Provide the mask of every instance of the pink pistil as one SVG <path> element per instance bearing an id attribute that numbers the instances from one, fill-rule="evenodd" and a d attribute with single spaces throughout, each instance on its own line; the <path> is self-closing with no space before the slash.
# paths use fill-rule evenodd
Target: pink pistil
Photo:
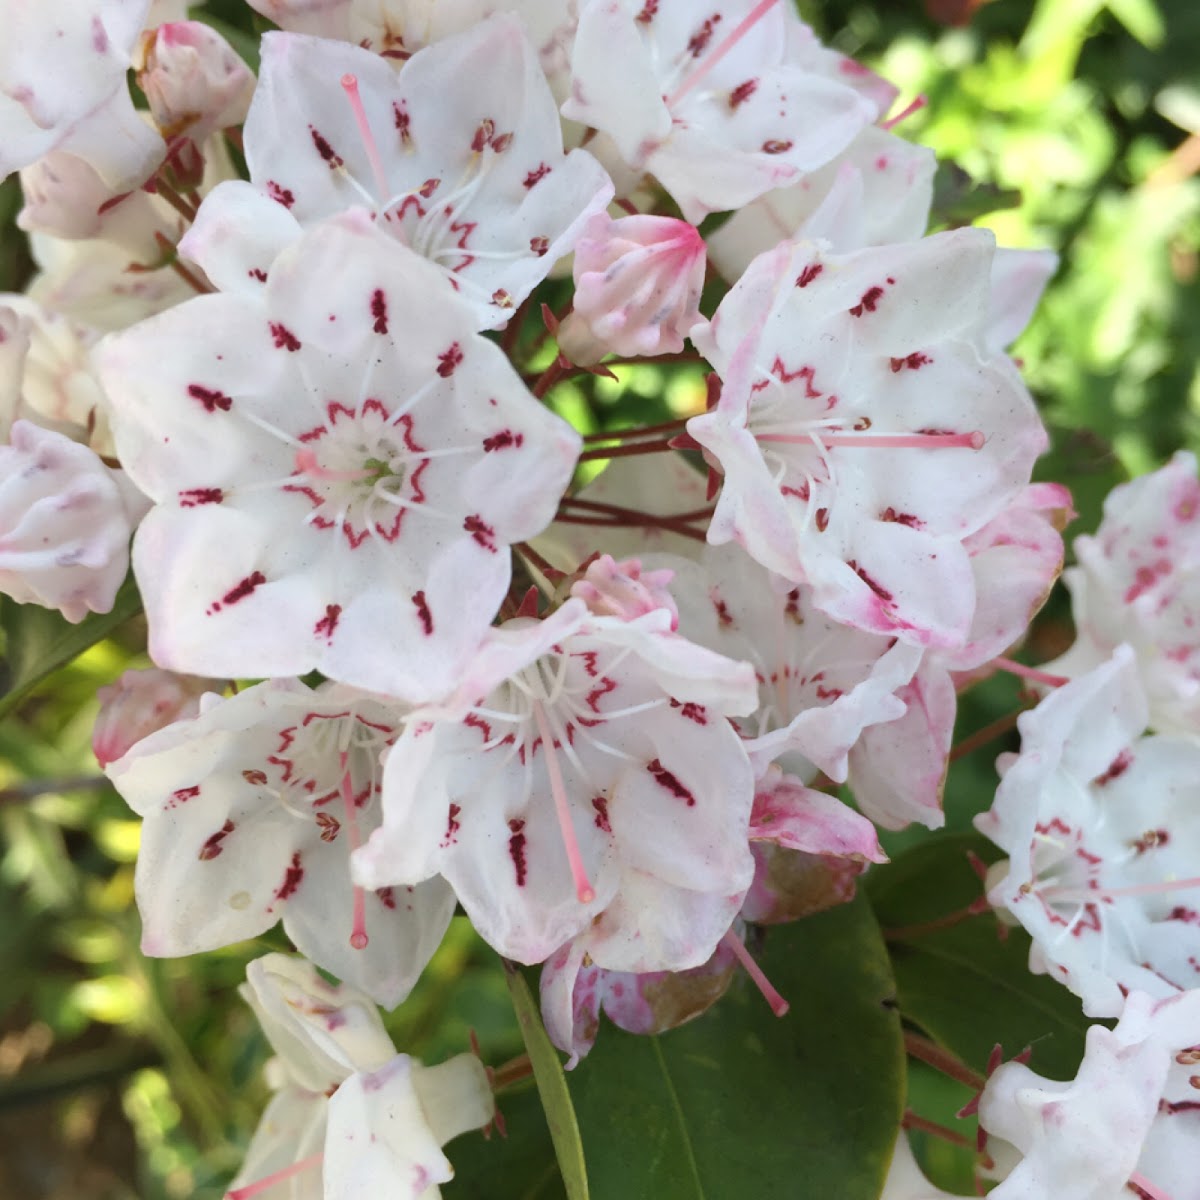
<path id="1" fill-rule="evenodd" d="M 666 101 L 668 109 L 673 109 L 684 95 L 706 76 L 736 45 L 747 32 L 776 4 L 779 0 L 760 0 L 754 7 L 715 48 L 711 51 L 694 71 L 685 78 L 673 94 Z"/>
<path id="2" fill-rule="evenodd" d="M 771 984 L 760 967 L 731 928 L 723 935 L 722 942 L 732 952 L 766 1000 L 775 1016 L 782 1017 L 789 1011 L 790 1005 Z"/>
<path id="3" fill-rule="evenodd" d="M 356 806 L 352 791 L 351 776 L 348 764 L 348 751 L 341 751 L 339 758 L 342 771 L 341 792 L 344 805 L 347 829 L 352 852 L 358 849 L 361 844 L 361 834 L 358 826 Z M 359 950 L 366 948 L 369 940 L 365 927 L 365 893 L 361 886 L 353 885 L 353 913 L 352 932 L 349 940 L 352 947 Z"/>
<path id="4" fill-rule="evenodd" d="M 249 1200 L 274 1186 L 303 1172 L 320 1166 L 323 1160 L 323 1153 L 318 1153 L 300 1160 L 287 1167 L 283 1168 L 245 1186 L 226 1193 L 225 1200 Z"/>
<path id="5" fill-rule="evenodd" d="M 554 739 L 540 701 L 533 703 L 533 713 L 540 735 L 545 756 L 546 765 L 564 846 L 579 902 L 588 905 L 595 899 L 595 892 L 588 878 L 572 821 L 561 770 L 554 747 Z"/>
<path id="6" fill-rule="evenodd" d="M 1170 1194 L 1158 1187 L 1139 1173 L 1134 1173 L 1129 1176 L 1128 1184 L 1138 1189 L 1147 1200 L 1172 1200 Z"/>
<path id="7" fill-rule="evenodd" d="M 1003 656 L 998 656 L 991 661 L 997 668 L 1021 678 L 1052 687 L 1059 687 L 1069 682 L 1067 677 L 1051 674 L 1022 664 Z"/>
<path id="8" fill-rule="evenodd" d="M 308 447 L 297 450 L 295 457 L 295 470 L 310 477 L 330 482 L 355 482 L 374 477 L 375 472 L 364 468 L 357 471 L 332 471 L 321 466 L 314 450 Z"/>
<path id="9" fill-rule="evenodd" d="M 1200 876 L 1180 880 L 1151 882 L 1114 888 L 1099 887 L 1084 889 L 1074 888 L 1067 885 L 1056 886 L 1052 885 L 1039 890 L 1043 898 L 1052 898 L 1056 895 L 1073 893 L 1071 899 L 1090 900 L 1103 900 L 1128 896 L 1149 895 L 1196 888 L 1200 888 Z"/>
<path id="10" fill-rule="evenodd" d="M 981 449 L 987 440 L 981 430 L 964 433 L 869 434 L 851 431 L 833 432 L 818 430 L 812 434 L 766 434 L 756 435 L 758 441 L 813 445 L 814 437 L 827 447 L 838 446 L 865 448 L 917 448 L 936 449 L 959 448 Z"/>
<path id="11" fill-rule="evenodd" d="M 341 79 L 341 83 L 355 117 L 375 180 L 381 203 L 387 200 L 390 191 L 384 166 L 359 93 L 357 77 L 347 72 Z"/>
<path id="12" fill-rule="evenodd" d="M 912 101 L 895 115 L 888 118 L 881 123 L 881 129 L 890 130 L 903 121 L 928 105 L 928 98 L 922 94 L 918 94 Z"/>

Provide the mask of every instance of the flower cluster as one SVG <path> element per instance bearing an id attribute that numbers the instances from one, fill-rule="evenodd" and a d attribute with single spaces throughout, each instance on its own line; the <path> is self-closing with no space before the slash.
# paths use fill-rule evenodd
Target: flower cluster
<path id="1" fill-rule="evenodd" d="M 407 998 L 459 906 L 498 954 L 542 971 L 545 1027 L 574 1064 L 596 1041 L 601 1010 L 625 1030 L 659 1033 L 716 1002 L 739 965 L 786 1011 L 745 947 L 748 927 L 786 922 L 852 898 L 859 873 L 885 859 L 875 827 L 938 826 L 958 688 L 1008 659 L 1062 567 L 1066 489 L 1030 480 L 1047 435 L 1007 346 L 1027 321 L 1054 256 L 1002 250 L 978 227 L 930 234 L 932 155 L 891 132 L 894 88 L 822 44 L 787 5 L 767 0 L 595 0 L 428 5 L 251 0 L 279 28 L 265 35 L 257 80 L 216 31 L 141 0 L 22 6 L 0 56 L 0 171 L 20 170 L 41 271 L 27 294 L 0 300 L 0 586 L 74 620 L 110 609 L 131 557 L 156 669 L 109 689 L 95 747 L 112 782 L 144 822 L 136 885 L 147 954 L 188 955 L 256 936 L 277 923 L 315 967 L 273 955 L 252 964 L 246 992 L 276 1052 L 275 1093 L 231 1196 L 256 1197 L 303 1175 L 326 1200 L 376 1193 L 430 1197 L 451 1172 L 440 1145 L 493 1116 L 486 1075 L 470 1057 L 427 1068 L 395 1053 L 375 1013 Z M 1104 1109 L 1125 1140 L 1111 1177 L 1180 1189 L 1158 1144 L 1198 1136 L 1156 1120 L 1154 1105 L 1178 1083 L 1164 1058 L 1200 1041 L 1194 1014 L 1200 918 L 1180 893 L 1200 856 L 1197 646 L 1190 593 L 1200 495 L 1194 461 L 1121 490 L 1071 576 L 1081 642 L 1042 677 L 1077 676 L 1021 721 L 1025 741 L 981 827 L 1010 855 L 989 896 L 1035 936 L 1033 969 L 1054 973 L 1119 1030 L 1093 1040 L 1105 1086 L 1076 1085 L 1084 1131 L 1106 1096 L 1132 1104 L 1119 1071 L 1137 1072 L 1140 1124 Z M 675 421 L 582 438 L 554 409 L 558 381 L 657 354 L 687 358 L 707 369 L 707 396 Z M 1052 1195 L 1081 1136 L 1030 1109 L 1028 1083 L 1004 1069 L 980 1111 Z M 537 315 L 553 274 L 574 276 L 569 308 Z M 132 65 L 150 109 L 133 111 L 124 80 Z M 708 261 L 729 284 L 701 303 Z M 710 236 L 700 222 L 714 211 L 735 214 Z M 899 1158 L 894 1194 L 917 1195 Z M 579 465 L 610 460 L 584 487 Z"/>

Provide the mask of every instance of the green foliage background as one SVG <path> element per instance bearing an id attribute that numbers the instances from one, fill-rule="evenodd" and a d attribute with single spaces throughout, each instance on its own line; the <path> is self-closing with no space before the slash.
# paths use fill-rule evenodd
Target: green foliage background
<path id="1" fill-rule="evenodd" d="M 958 29 L 938 24 L 917 0 L 800 4 L 827 41 L 881 68 L 908 96 L 923 91 L 931 103 L 900 128 L 945 158 L 937 211 L 947 225 L 978 219 L 1011 246 L 1052 246 L 1063 258 L 1038 317 L 1017 346 L 1054 443 L 1038 474 L 1068 483 L 1076 497 L 1075 533 L 1094 529 L 1108 488 L 1200 442 L 1200 92 L 1194 67 L 1200 47 L 1200 5 L 1180 0 L 991 0 Z M 258 1077 L 266 1047 L 235 991 L 249 957 L 286 946 L 280 934 L 187 961 L 142 959 L 132 881 L 139 831 L 118 796 L 98 784 L 89 745 L 95 690 L 138 659 L 142 635 L 135 617 L 26 695 L 0 728 L 0 1200 L 216 1200 L 236 1166 L 266 1096 Z M 964 831 L 995 790 L 992 762 L 1002 740 L 955 763 L 947 791 L 948 830 L 932 839 L 918 830 L 888 838 L 896 863 L 875 875 L 862 902 L 818 926 L 770 934 L 763 955 L 809 1025 L 827 1021 L 835 1048 L 837 1023 L 874 970 L 884 926 L 900 1014 L 981 1070 L 993 1041 L 1012 1054 L 1034 1041 L 1036 1066 L 1050 1074 L 1071 1074 L 1083 1023 L 1072 998 L 1024 972 L 1021 942 L 998 943 L 990 917 L 928 938 L 905 937 L 904 930 L 979 894 L 963 852 L 985 848 Z M 678 1106 L 680 1128 L 649 1125 L 624 1130 L 624 1149 L 604 1140 L 603 1122 L 646 1090 L 695 1076 L 690 1059 L 718 1052 L 748 999 L 739 991 L 696 1025 L 624 1052 L 611 1029 L 570 1085 L 594 1167 L 593 1194 L 620 1195 L 599 1176 L 623 1166 L 633 1196 L 637 1154 L 672 1155 L 693 1119 L 686 1093 Z M 500 1063 L 524 1050 L 502 967 L 460 918 L 413 996 L 389 1020 L 398 1047 L 433 1060 L 464 1050 L 474 1029 L 487 1062 Z M 503 1097 L 510 1139 L 466 1152 L 448 1197 L 564 1195 L 533 1084 Z M 583 426 L 659 419 L 668 380 L 655 369 L 639 368 L 614 385 L 565 390 L 561 402 Z M 907 1076 L 907 1104 L 925 1117 L 949 1123 L 971 1093 L 918 1066 Z M 31 268 L 26 246 L 12 225 L 20 195 L 12 179 L 0 189 L 0 289 L 19 289 Z M 960 734 L 970 734 L 1018 706 L 1018 684 L 996 678 L 970 692 L 961 709 Z M 971 1154 L 945 1143 L 917 1138 L 922 1158 L 942 1187 L 971 1192 Z M 8 684 L 38 662 L 38 627 L 6 604 Z M 1031 633 L 1030 661 L 1051 657 L 1071 638 L 1067 605 L 1058 594 Z M 820 1111 L 806 1103 L 804 1070 L 798 1064 L 790 1125 L 799 1142 Z M 812 1037 L 794 1031 L 771 1049 L 816 1072 Z M 740 1065 L 739 1094 L 785 1085 L 764 1059 L 761 1074 Z M 217 0 L 200 14 L 247 27 L 241 4 Z M 670 1168 L 649 1196 L 700 1195 Z M 708 1197 L 742 1195 L 731 1175 L 707 1182 Z M 894 1123 L 890 1099 L 867 1088 L 862 1095 Z M 831 1195 L 815 1177 L 783 1195 Z M 802 958 L 781 949 L 789 938 L 818 940 Z M 696 1144 L 721 1144 L 721 1131 L 695 1126 Z M 763 1140 L 784 1138 L 783 1127 L 761 1126 Z M 970 5 L 931 1 L 943 15 Z M 899 1043 L 880 1025 L 881 1048 Z"/>

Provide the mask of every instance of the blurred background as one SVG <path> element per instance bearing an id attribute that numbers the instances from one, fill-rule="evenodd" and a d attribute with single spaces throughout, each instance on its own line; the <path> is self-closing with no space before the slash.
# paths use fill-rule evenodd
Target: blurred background
<path id="1" fill-rule="evenodd" d="M 871 3 L 801 1 L 801 11 L 827 41 L 875 67 L 901 88 L 902 100 L 923 92 L 930 105 L 904 121 L 897 132 L 933 147 L 943 160 L 936 206 L 939 224 L 985 223 L 1005 245 L 1056 249 L 1062 261 L 1033 324 L 1015 348 L 1052 432 L 1053 446 L 1038 474 L 1070 485 L 1080 515 L 1068 533 L 1090 532 L 1098 522 L 1102 497 L 1117 482 L 1161 464 L 1177 447 L 1200 444 L 1200 73 L 1200 6 L 1193 0 L 877 0 Z M 97 689 L 134 664 L 144 637 L 135 619 L 46 682 L 0 725 L 0 1153 L 0 1200 L 216 1200 L 236 1167 L 266 1097 L 259 1072 L 267 1049 L 236 989 L 249 958 L 287 945 L 280 934 L 192 960 L 142 959 L 132 890 L 139 824 L 99 777 L 89 742 Z M 399 1048 L 436 1060 L 467 1048 L 472 1029 L 492 1065 L 521 1052 L 521 1044 L 498 963 L 460 918 L 416 992 L 388 1021 Z M 996 743 L 956 765 L 947 793 L 948 825 L 960 829 L 991 800 Z M 13 178 L 0 188 L 0 291 L 22 289 L 32 267 L 14 222 L 21 195 Z M 961 732 L 978 730 L 1020 702 L 1018 681 L 997 678 L 972 691 L 961 711 Z M 1024 658 L 1035 663 L 1056 654 L 1071 637 L 1067 604 L 1059 594 L 1038 621 Z M 655 369 L 639 368 L 616 387 L 607 384 L 596 397 L 615 411 L 661 397 L 667 378 Z M 941 1186 L 971 1192 L 970 1159 L 946 1145 L 921 1142 L 922 1159 Z M 933 1118 L 949 1119 L 937 1082 L 917 1070 L 910 1103 Z M 245 25 L 239 3 L 217 1 L 205 11 Z M 445 1190 L 447 1197 L 491 1194 L 462 1178 Z M 521 1153 L 520 1133 L 506 1153 Z M 556 1195 L 552 1178 L 539 1196 Z"/>

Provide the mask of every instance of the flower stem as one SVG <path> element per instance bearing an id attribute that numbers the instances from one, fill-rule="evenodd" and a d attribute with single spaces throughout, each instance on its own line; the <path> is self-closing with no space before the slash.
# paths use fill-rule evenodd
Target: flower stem
<path id="1" fill-rule="evenodd" d="M 929 1039 L 911 1031 L 905 1031 L 903 1035 L 906 1052 L 910 1056 L 929 1065 L 948 1077 L 967 1086 L 976 1092 L 982 1092 L 987 1080 L 963 1063 L 958 1058 Z"/>

